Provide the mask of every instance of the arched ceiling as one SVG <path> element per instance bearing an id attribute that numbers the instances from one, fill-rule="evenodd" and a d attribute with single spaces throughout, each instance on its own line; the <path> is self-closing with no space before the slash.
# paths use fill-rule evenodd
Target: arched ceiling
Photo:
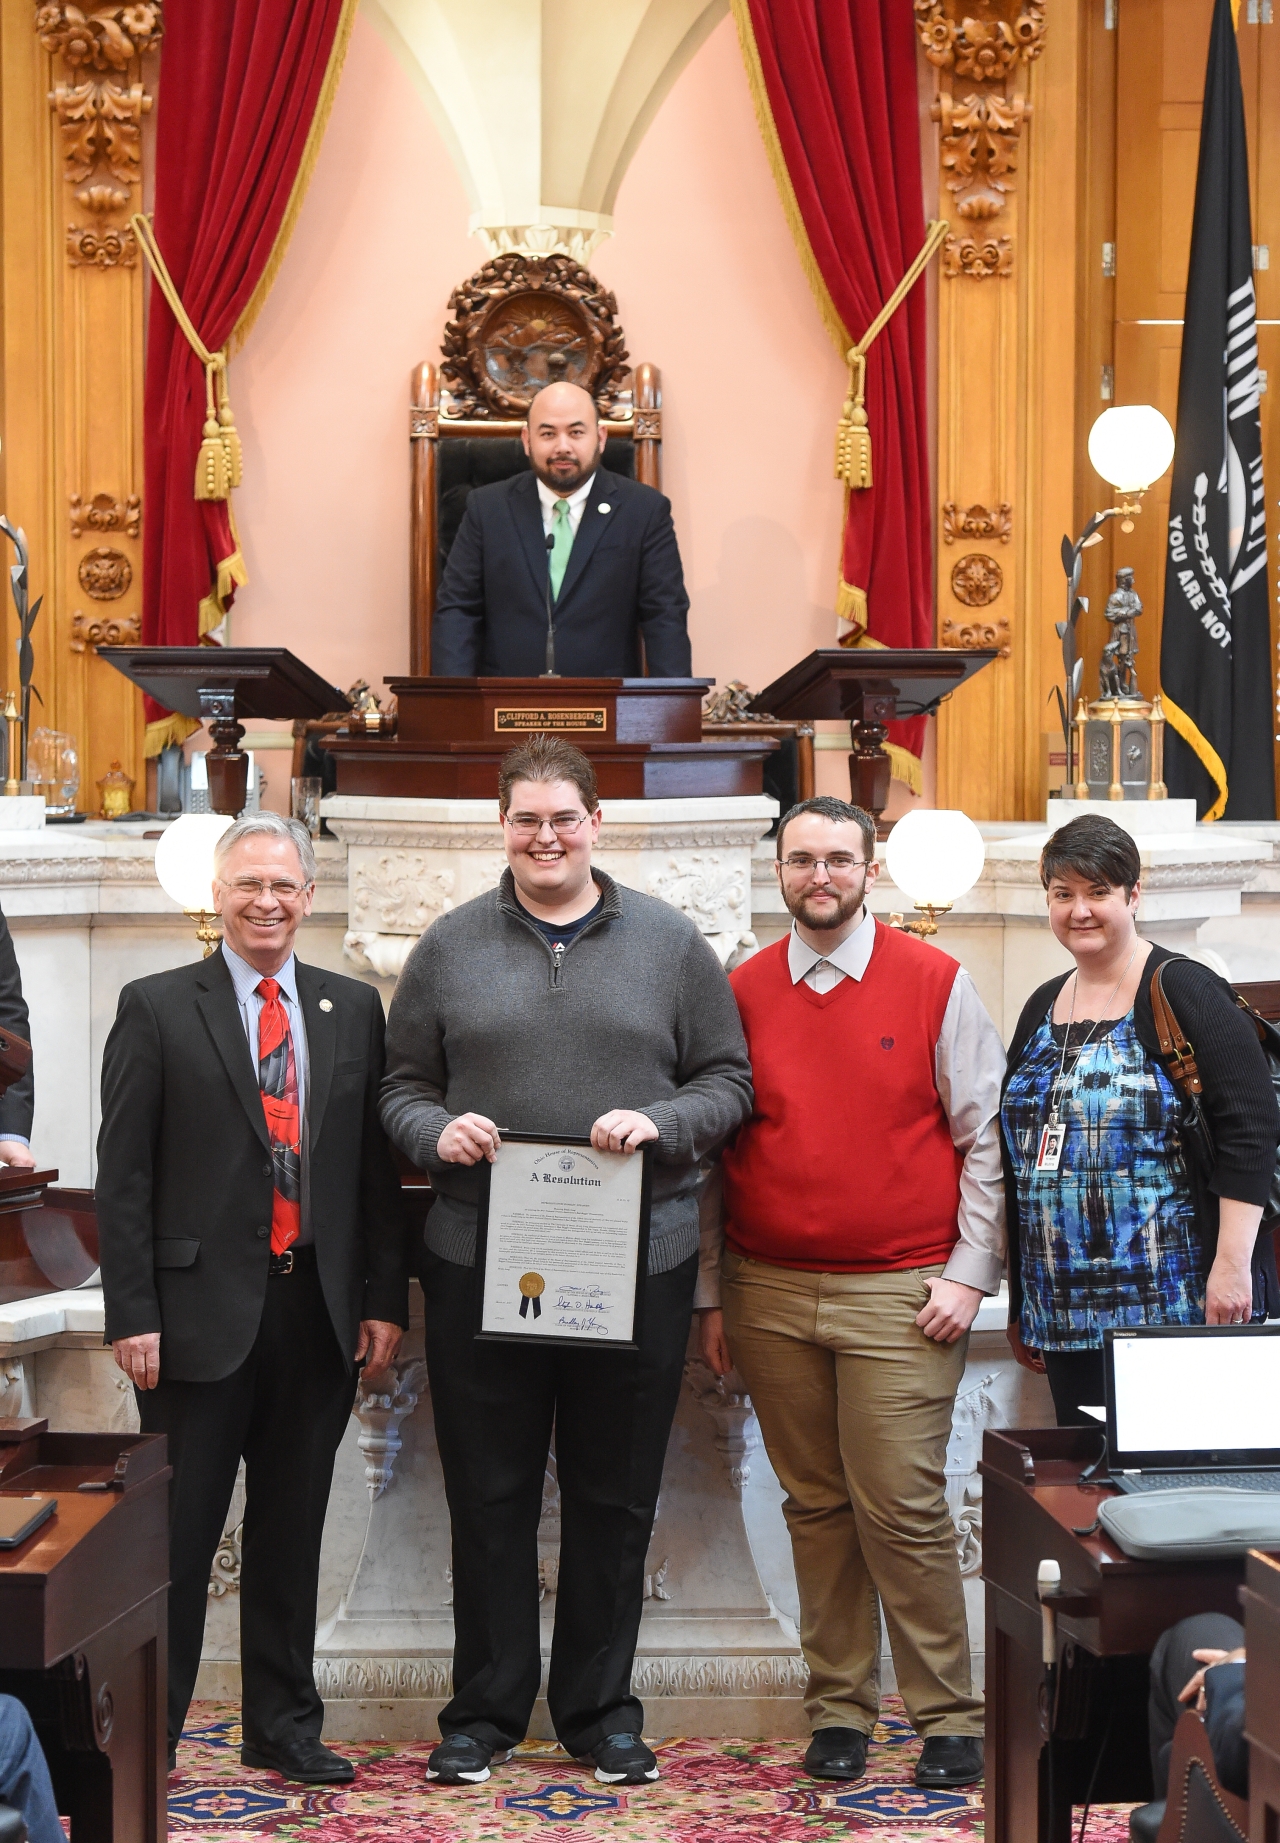
<path id="1" fill-rule="evenodd" d="M 363 0 L 364 10 L 383 32 L 416 82 L 449 146 L 472 203 L 471 230 L 483 237 L 492 255 L 508 250 L 562 251 L 584 262 L 601 238 L 612 233 L 613 203 L 630 159 L 676 77 L 727 9 L 728 0 Z"/>

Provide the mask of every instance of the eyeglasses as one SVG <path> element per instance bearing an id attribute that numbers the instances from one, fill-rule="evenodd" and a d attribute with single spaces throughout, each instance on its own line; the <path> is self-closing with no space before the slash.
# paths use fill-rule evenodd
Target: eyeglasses
<path id="1" fill-rule="evenodd" d="M 834 878 L 846 876 L 858 868 L 866 868 L 868 861 L 856 859 L 852 854 L 837 852 L 825 858 L 816 858 L 807 853 L 795 852 L 781 860 L 783 867 L 796 875 L 809 875 L 820 865 L 824 867 L 828 875 Z"/>
<path id="2" fill-rule="evenodd" d="M 235 894 L 248 899 L 257 899 L 265 892 L 284 904 L 299 899 L 311 885 L 285 879 L 268 883 L 252 878 L 236 878 L 224 884 Z"/>
<path id="3" fill-rule="evenodd" d="M 515 838 L 532 839 L 538 836 L 545 826 L 550 826 L 558 838 L 565 840 L 571 838 L 589 817 L 587 813 L 580 814 L 560 813 L 548 820 L 530 815 L 504 816 L 504 821 Z"/>

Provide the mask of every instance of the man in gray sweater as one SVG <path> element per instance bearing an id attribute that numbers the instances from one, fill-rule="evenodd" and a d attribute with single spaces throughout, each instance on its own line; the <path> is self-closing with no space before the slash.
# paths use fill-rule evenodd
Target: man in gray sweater
<path id="1" fill-rule="evenodd" d="M 503 760 L 498 789 L 508 867 L 498 888 L 439 918 L 410 954 L 390 1009 L 381 1116 L 392 1141 L 431 1178 L 437 1197 L 427 1221 L 423 1277 L 430 1390 L 451 1518 L 455 1631 L 453 1697 L 440 1715 L 441 1742 L 428 1761 L 429 1781 L 477 1782 L 524 1737 L 540 1682 L 537 1530 L 554 1425 L 562 1531 L 549 1706 L 560 1742 L 606 1782 L 639 1783 L 658 1778 L 657 1760 L 640 1739 L 644 1713 L 629 1684 L 641 1612 L 645 1561 L 686 1351 L 698 1259 L 698 1164 L 751 1114 L 750 1064 L 731 988 L 715 956 L 689 919 L 665 903 L 621 887 L 590 862 L 601 821 L 593 767 L 581 752 L 556 737 L 537 736 Z M 589 1135 L 596 1149 L 630 1153 L 654 1143 L 649 1252 L 637 1351 L 476 1340 L 476 1220 L 480 1162 L 494 1159 L 502 1130 L 549 1137 Z"/>

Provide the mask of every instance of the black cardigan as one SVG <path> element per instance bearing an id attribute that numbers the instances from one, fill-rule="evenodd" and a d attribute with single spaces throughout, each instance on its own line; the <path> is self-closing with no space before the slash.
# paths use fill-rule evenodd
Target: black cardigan
<path id="1" fill-rule="evenodd" d="M 1264 1207 L 1268 1204 L 1280 1133 L 1280 1116 L 1267 1062 L 1253 1024 L 1237 1005 L 1231 987 L 1208 967 L 1153 944 L 1139 983 L 1134 1006 L 1135 1031 L 1149 1059 L 1162 1065 L 1150 996 L 1151 977 L 1159 964 L 1171 963 L 1162 986 L 1185 1036 L 1193 1046 L 1203 1087 L 1201 1103 L 1214 1138 L 1216 1165 L 1206 1184 L 1190 1156 L 1186 1161 L 1197 1213 L 1211 1255 L 1216 1246 L 1217 1212 L 1203 1192 Z M 1017 1177 L 1001 1116 L 1001 1137 L 1007 1210 L 1010 1323 L 1017 1323 L 1022 1299 Z M 1002 1096 L 1029 1043 L 1070 975 L 1070 970 L 1040 985 L 1025 1004 L 1010 1042 Z"/>

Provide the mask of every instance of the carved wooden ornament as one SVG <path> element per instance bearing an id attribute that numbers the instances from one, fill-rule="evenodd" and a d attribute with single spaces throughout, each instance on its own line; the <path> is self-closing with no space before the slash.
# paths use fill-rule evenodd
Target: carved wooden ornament
<path id="1" fill-rule="evenodd" d="M 980 650 L 996 648 L 1001 658 L 1009 658 L 1011 651 L 1010 623 L 1004 619 L 958 623 L 947 617 L 942 623 L 938 644 L 944 648 L 959 650 Z"/>
<path id="2" fill-rule="evenodd" d="M 137 645 L 141 640 L 141 623 L 139 614 L 111 615 L 104 613 L 87 614 L 77 609 L 73 614 L 70 644 L 70 651 L 83 654 L 87 649 L 95 651 L 100 646 Z"/>
<path id="3" fill-rule="evenodd" d="M 951 544 L 960 539 L 1010 542 L 1012 529 L 1012 506 L 1006 501 L 990 510 L 979 502 L 964 510 L 949 500 L 941 507 L 944 543 Z"/>
<path id="4" fill-rule="evenodd" d="M 943 274 L 952 278 L 963 276 L 978 280 L 1010 276 L 1013 269 L 1013 250 L 1010 238 L 1002 236 L 981 238 L 947 236 L 943 245 Z"/>
<path id="5" fill-rule="evenodd" d="M 966 606 L 976 608 L 988 606 L 998 598 L 1003 589 L 1003 572 L 998 562 L 982 553 L 974 552 L 958 559 L 951 572 L 951 590 L 956 599 Z"/>
<path id="6" fill-rule="evenodd" d="M 523 418 L 534 395 L 547 384 L 562 381 L 579 384 L 594 396 L 601 416 L 613 416 L 622 406 L 620 399 L 627 375 L 627 354 L 614 295 L 577 262 L 567 256 L 508 254 L 491 260 L 452 293 L 448 304 L 455 317 L 445 327 L 441 373 L 451 395 L 445 415 L 492 419 Z"/>
<path id="7" fill-rule="evenodd" d="M 127 558 L 118 550 L 103 546 L 87 552 L 78 565 L 78 579 L 86 594 L 97 600 L 105 601 L 119 598 L 127 591 L 132 579 L 132 568 Z"/>
<path id="8" fill-rule="evenodd" d="M 997 217 L 1014 185 L 1019 141 L 1032 108 L 1024 96 L 1011 93 L 1018 69 L 1041 55 L 1045 37 L 1045 0 L 914 0 L 917 30 L 928 60 L 938 68 L 940 87 L 930 113 L 940 125 L 940 152 L 944 183 L 955 198 L 959 217 L 978 222 Z M 979 278 L 988 271 L 948 268 L 947 274 L 967 273 Z"/>
<path id="9" fill-rule="evenodd" d="M 80 538 L 86 528 L 98 533 L 119 531 L 132 538 L 139 537 L 141 526 L 141 500 L 139 495 L 131 494 L 123 502 L 110 493 L 98 492 L 87 503 L 79 493 L 70 496 L 71 537 Z"/>
<path id="10" fill-rule="evenodd" d="M 49 97 L 62 129 L 65 176 L 69 183 L 79 184 L 104 168 L 118 184 L 111 186 L 104 177 L 76 198 L 88 210 L 100 212 L 124 207 L 129 201 L 129 188 L 140 180 L 141 118 L 153 105 L 141 82 L 128 80 L 131 65 L 158 46 L 163 32 L 162 8 L 157 0 L 137 0 L 131 4 L 85 9 L 63 3 L 43 4 L 36 11 L 35 30 L 45 51 L 61 57 L 75 81 L 56 84 Z"/>

